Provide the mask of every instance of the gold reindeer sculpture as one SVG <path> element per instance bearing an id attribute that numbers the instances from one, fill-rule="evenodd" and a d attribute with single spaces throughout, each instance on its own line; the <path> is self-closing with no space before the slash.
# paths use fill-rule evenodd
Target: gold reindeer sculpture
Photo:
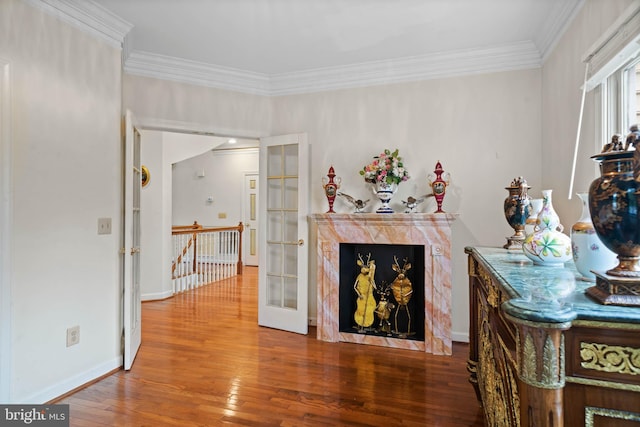
<path id="1" fill-rule="evenodd" d="M 374 311 L 376 307 L 376 302 L 373 294 L 376 287 L 374 278 L 376 266 L 375 261 L 370 259 L 371 255 L 369 252 L 366 263 L 359 253 L 357 264 L 360 268 L 360 272 L 354 284 L 354 289 L 357 295 L 356 310 L 354 314 L 354 319 L 358 327 L 358 332 L 364 332 L 366 328 L 370 327 L 373 323 L 374 319 Z"/>
<path id="2" fill-rule="evenodd" d="M 411 333 L 411 316 L 407 306 L 411 298 L 413 291 L 411 281 L 406 276 L 406 272 L 411 269 L 411 265 L 406 257 L 404 260 L 404 264 L 402 268 L 399 265 L 397 257 L 394 256 L 394 263 L 391 268 L 398 273 L 398 275 L 391 285 L 392 292 L 395 299 L 398 304 L 395 314 L 395 333 L 401 336 L 410 335 Z M 408 318 L 406 335 L 398 331 L 398 313 L 402 307 L 405 309 Z"/>
<path id="3" fill-rule="evenodd" d="M 392 336 L 391 329 L 391 323 L 389 319 L 394 308 L 395 308 L 395 304 L 389 300 L 391 290 L 391 286 L 386 284 L 382 282 L 381 290 L 377 290 L 380 297 L 379 301 L 375 310 L 375 313 L 379 319 L 379 326 L 376 331 L 380 333 L 385 333 L 389 336 Z"/>

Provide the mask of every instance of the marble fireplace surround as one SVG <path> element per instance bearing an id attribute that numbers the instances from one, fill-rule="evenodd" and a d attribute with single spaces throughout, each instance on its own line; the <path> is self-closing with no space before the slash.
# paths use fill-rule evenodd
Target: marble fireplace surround
<path id="1" fill-rule="evenodd" d="M 315 256 L 315 265 L 317 285 L 317 339 L 334 343 L 340 341 L 417 350 L 440 355 L 452 355 L 451 322 L 451 225 L 458 215 L 450 213 L 377 214 L 373 213 L 347 214 L 310 214 L 310 233 L 312 248 L 311 256 Z M 343 332 L 339 332 L 339 256 L 341 243 L 374 244 L 424 245 L 425 258 L 424 263 L 424 308 L 425 312 L 424 341 L 411 340 Z"/>

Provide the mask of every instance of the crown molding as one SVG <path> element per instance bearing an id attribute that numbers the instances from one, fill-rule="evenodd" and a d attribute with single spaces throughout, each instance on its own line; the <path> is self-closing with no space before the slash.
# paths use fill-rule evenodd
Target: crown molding
<path id="1" fill-rule="evenodd" d="M 539 67 L 582 6 L 585 0 L 577 0 L 572 4 L 566 5 L 558 4 L 553 15 L 555 19 L 548 21 L 538 40 L 507 45 L 370 62 L 271 75 L 209 64 L 135 50 L 132 38 L 132 25 L 91 0 L 23 0 L 83 30 L 99 37 L 115 47 L 122 49 L 125 73 L 263 96 L 276 96 L 432 79 L 474 74 L 515 70 Z"/>
<path id="2" fill-rule="evenodd" d="M 266 96 L 278 96 L 377 85 L 450 77 L 455 76 L 533 68 L 539 68 L 541 64 L 540 55 L 532 41 L 484 49 L 478 49 L 371 62 L 288 73 L 269 75 L 222 67 L 144 52 L 132 52 L 126 60 L 124 67 L 126 73 L 136 75 Z"/>
<path id="3" fill-rule="evenodd" d="M 50 14 L 76 27 L 105 41 L 110 45 L 117 48 L 122 48 L 124 37 L 134 26 L 126 21 L 94 2 L 87 0 L 24 0 L 25 2 Z"/>
<path id="4" fill-rule="evenodd" d="M 270 96 L 269 87 L 269 77 L 264 74 L 224 67 L 146 52 L 134 51 L 129 54 L 124 65 L 125 73 L 215 88 L 225 89 L 235 91 L 258 95 Z"/>
<path id="5" fill-rule="evenodd" d="M 542 62 L 544 62 L 553 50 L 559 40 L 565 32 L 585 3 L 585 0 L 577 0 L 573 3 L 555 2 L 554 9 L 550 15 L 553 18 L 546 21 L 544 26 L 538 33 L 538 37 L 534 41 L 542 55 Z"/>
<path id="6" fill-rule="evenodd" d="M 278 74 L 271 77 L 271 95 L 275 96 L 359 87 L 389 84 L 476 74 L 534 68 L 539 68 L 541 64 L 540 55 L 532 41 L 483 49 L 473 49 L 388 60 L 371 62 L 292 73 Z"/>

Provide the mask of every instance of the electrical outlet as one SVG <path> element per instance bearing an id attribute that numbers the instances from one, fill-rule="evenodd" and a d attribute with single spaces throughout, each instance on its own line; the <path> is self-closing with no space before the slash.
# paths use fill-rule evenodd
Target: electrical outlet
<path id="1" fill-rule="evenodd" d="M 227 213 L 226 212 L 222 212 L 218 213 L 218 219 L 223 219 L 227 218 Z"/>
<path id="2" fill-rule="evenodd" d="M 66 343 L 67 347 L 78 344 L 79 343 L 80 335 L 80 328 L 79 326 L 75 326 L 67 329 L 66 339 Z"/>
<path id="3" fill-rule="evenodd" d="M 100 235 L 111 234 L 111 218 L 98 218 L 98 234 Z"/>

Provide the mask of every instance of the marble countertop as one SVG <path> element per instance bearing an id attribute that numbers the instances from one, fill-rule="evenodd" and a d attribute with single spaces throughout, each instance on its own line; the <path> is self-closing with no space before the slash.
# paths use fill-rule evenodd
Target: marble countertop
<path id="1" fill-rule="evenodd" d="M 582 280 L 572 261 L 565 263 L 564 267 L 548 267 L 535 265 L 521 252 L 489 247 L 466 247 L 465 252 L 472 254 L 501 284 L 509 294 L 510 300 L 504 303 L 502 308 L 510 316 L 529 321 L 562 324 L 576 320 L 583 320 L 640 324 L 640 307 L 630 307 L 603 305 L 595 301 L 585 294 L 586 289 L 596 284 Z"/>

